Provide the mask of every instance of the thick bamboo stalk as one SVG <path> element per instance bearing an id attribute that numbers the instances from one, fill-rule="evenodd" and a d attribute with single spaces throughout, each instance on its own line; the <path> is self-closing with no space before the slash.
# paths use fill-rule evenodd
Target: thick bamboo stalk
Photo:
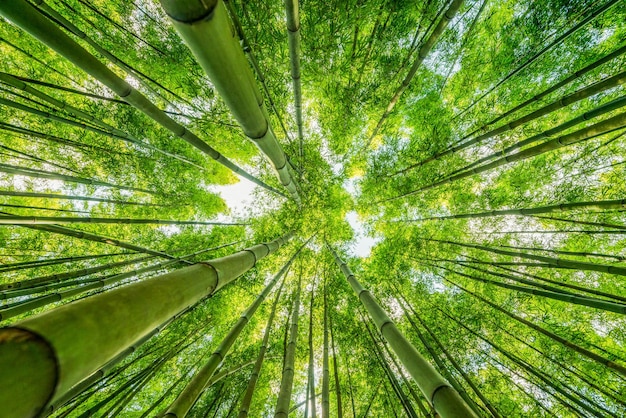
<path id="1" fill-rule="evenodd" d="M 196 135 L 171 118 L 125 81 L 116 75 L 87 51 L 65 34 L 56 26 L 42 15 L 31 5 L 24 0 L 7 0 L 0 3 L 0 14 L 36 38 L 97 79 L 126 101 L 145 114 L 163 127 L 209 156 L 216 161 L 236 173 L 262 187 L 279 194 L 281 193 L 252 176 L 237 166 L 203 141 Z"/>
<path id="2" fill-rule="evenodd" d="M 324 306 L 324 314 L 323 325 L 324 329 L 323 334 L 323 368 L 322 391 L 322 418 L 328 418 L 330 413 L 330 402 L 329 383 L 330 379 L 329 362 L 329 346 L 328 323 L 328 310 L 327 291 L 326 280 L 324 280 L 323 298 Z"/>
<path id="3" fill-rule="evenodd" d="M 287 418 L 289 413 L 289 408 L 293 386 L 295 360 L 298 331 L 298 324 L 300 304 L 301 284 L 301 277 L 299 274 L 297 287 L 295 293 L 291 318 L 289 342 L 285 345 L 285 354 L 281 382 L 275 410 L 274 418 Z"/>
<path id="4" fill-rule="evenodd" d="M 280 296 L 282 292 L 284 284 L 284 279 L 277 292 L 269 315 L 261 345 L 253 370 L 249 379 L 245 394 L 242 400 L 239 414 L 239 418 L 244 418 L 248 417 L 250 406 L 265 357 L 268 346 L 269 338 Z"/>
<path id="5" fill-rule="evenodd" d="M 614 370 L 622 375 L 626 376 L 626 367 L 616 363 L 613 361 L 608 359 L 569 341 L 517 315 L 512 313 L 477 294 L 446 278 L 443 279 L 447 281 L 455 286 L 485 303 L 494 309 L 525 325 L 557 342 L 570 349 L 596 362 Z"/>
<path id="6" fill-rule="evenodd" d="M 202 225 L 225 226 L 244 226 L 249 224 L 243 223 L 233 223 L 221 222 L 199 221 L 171 220 L 155 219 L 121 218 L 108 218 L 84 216 L 80 217 L 29 216 L 17 215 L 0 215 L 0 225 L 4 224 L 11 225 L 39 225 L 62 224 L 80 223 L 91 224 L 145 224 L 168 225 Z"/>
<path id="7" fill-rule="evenodd" d="M 65 102 L 57 99 L 38 90 L 7 73 L 0 72 L 0 81 L 31 94 L 51 104 L 73 116 L 90 122 L 104 130 L 110 137 L 121 139 L 128 142 L 160 153 L 191 165 L 202 170 L 206 170 L 205 168 L 185 158 L 175 154 L 167 152 L 140 140 L 125 132 L 110 125 L 80 109 Z M 89 129 L 88 125 L 80 124 L 79 126 L 84 129 Z M 54 120 L 60 121 L 66 123 L 65 121 L 54 118 Z M 96 133 L 102 133 L 97 130 Z"/>
<path id="8" fill-rule="evenodd" d="M 113 199 L 109 199 L 86 196 L 63 195 L 48 193 L 30 192 L 18 191 L 0 190 L 0 196 L 9 196 L 22 197 L 37 198 L 50 199 L 67 200 L 90 201 L 120 205 L 150 206 L 153 207 L 161 206 L 163 205 L 148 203 L 126 201 Z"/>
<path id="9" fill-rule="evenodd" d="M 420 48 L 416 58 L 404 79 L 393 95 L 387 107 L 370 136 L 367 142 L 366 148 L 369 148 L 373 140 L 376 136 L 384 123 L 393 110 L 402 95 L 406 90 L 423 62 L 449 23 L 451 19 L 455 16 L 462 4 L 464 0 L 452 0 L 448 8 L 445 12 L 429 37 Z"/>
<path id="10" fill-rule="evenodd" d="M 299 253 L 302 246 L 294 254 L 278 273 L 274 277 L 250 306 L 243 313 L 240 318 L 212 354 L 204 366 L 199 370 L 195 374 L 191 380 L 163 414 L 163 418 L 182 418 L 186 416 L 195 403 L 207 386 L 208 382 L 215 372 L 217 368 L 221 363 L 245 326 L 261 304 L 262 304 L 275 285 L 286 273 L 290 267 L 293 261 Z"/>
<path id="11" fill-rule="evenodd" d="M 475 417 L 475 415 L 459 395 L 450 385 L 421 355 L 402 334 L 375 300 L 369 291 L 363 288 L 352 273 L 348 266 L 339 258 L 332 248 L 328 247 L 334 257 L 336 262 L 346 277 L 349 283 L 372 318 L 377 328 L 389 343 L 392 349 L 414 380 L 428 401 L 442 418 L 463 417 Z"/>
<path id="12" fill-rule="evenodd" d="M 548 290 L 535 289 L 516 285 L 501 282 L 463 273 L 441 266 L 436 266 L 445 270 L 467 278 L 511 290 L 543 297 L 570 303 L 621 314 L 626 314 L 626 305 L 592 298 L 588 298 L 580 295 L 568 294 L 564 293 L 552 288 Z"/>
<path id="13" fill-rule="evenodd" d="M 615 200 L 593 201 L 574 202 L 528 208 L 513 209 L 495 210 L 482 212 L 431 217 L 401 221 L 404 222 L 419 222 L 429 220 L 459 219 L 476 218 L 510 215 L 521 215 L 528 216 L 546 213 L 558 213 L 582 210 L 595 211 L 600 211 L 621 210 L 626 209 L 626 199 L 617 199 Z"/>
<path id="14" fill-rule="evenodd" d="M 255 265 L 258 260 L 276 250 L 290 238 L 291 233 L 266 244 L 260 244 L 232 255 L 193 265 L 159 276 L 125 286 L 71 303 L 0 330 L 0 368 L 5 372 L 0 375 L 0 386 L 6 389 L 0 392 L 0 403 L 8 410 L 14 411 L 14 416 L 28 416 L 35 415 L 97 369 L 135 343 L 156 327 L 205 297 L 214 293 Z"/>
<path id="15" fill-rule="evenodd" d="M 303 129 L 302 106 L 302 95 L 300 65 L 300 29 L 299 0 L 284 0 L 286 12 L 286 22 L 288 37 L 290 60 L 290 69 L 292 80 L 296 117 L 296 121 L 298 133 L 299 147 L 299 160 L 301 169 L 304 156 L 303 153 Z"/>
<path id="16" fill-rule="evenodd" d="M 140 192 L 153 195 L 156 193 L 150 190 L 129 186 L 118 185 L 110 183 L 87 178 L 77 177 L 49 171 L 16 166 L 8 164 L 0 163 L 0 172 L 15 175 L 19 175 L 28 177 L 49 179 L 54 180 L 59 180 L 65 182 L 107 187 Z"/>
<path id="17" fill-rule="evenodd" d="M 395 173 L 400 174 L 453 153 L 457 152 L 482 141 L 512 130 L 524 124 L 534 120 L 604 91 L 626 83 L 626 72 L 622 72 L 580 89 L 573 93 L 552 102 L 534 111 L 489 131 L 432 156 L 418 163 L 409 166 Z M 557 130 L 553 133 L 552 129 L 542 133 L 531 141 L 535 141 L 545 137 L 549 137 L 563 130 Z"/>
<path id="18" fill-rule="evenodd" d="M 215 87 L 248 138 L 253 141 L 270 162 L 282 183 L 296 202 L 300 203 L 300 198 L 297 190 L 296 181 L 289 172 L 287 159 L 270 126 L 260 93 L 236 35 L 232 29 L 223 2 L 219 0 L 205 2 L 162 0 L 161 4 L 178 32 L 211 80 Z"/>

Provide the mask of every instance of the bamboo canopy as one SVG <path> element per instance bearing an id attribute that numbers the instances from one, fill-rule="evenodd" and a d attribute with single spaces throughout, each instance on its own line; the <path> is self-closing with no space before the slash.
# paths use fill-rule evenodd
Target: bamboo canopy
<path id="1" fill-rule="evenodd" d="M 15 416 L 29 416 L 37 414 L 79 382 L 151 331 L 199 300 L 217 291 L 255 265 L 258 260 L 275 251 L 290 239 L 291 233 L 266 244 L 260 244 L 229 256 L 179 269 L 167 274 L 118 288 L 56 309 L 39 316 L 22 321 L 12 327 L 0 329 L 0 362 L 2 370 L 12 370 L 12 373 L 2 373 L 0 383 L 3 388 L 0 405 L 15 412 Z M 18 369 L 9 365 L 22 364 Z"/>

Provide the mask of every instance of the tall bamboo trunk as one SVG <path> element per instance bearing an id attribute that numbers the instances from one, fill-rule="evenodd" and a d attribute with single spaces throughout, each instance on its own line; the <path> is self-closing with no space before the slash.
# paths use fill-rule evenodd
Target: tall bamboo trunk
<path id="1" fill-rule="evenodd" d="M 335 386 L 336 397 L 337 407 L 337 418 L 343 418 L 343 414 L 342 395 L 339 374 L 339 365 L 338 356 L 335 349 L 334 330 L 332 318 L 332 314 L 329 313 L 328 317 L 329 321 L 329 326 L 330 332 L 332 353 L 333 359 L 333 371 Z"/>
<path id="2" fill-rule="evenodd" d="M 373 140 L 379 132 L 382 126 L 395 107 L 403 93 L 405 92 L 424 60 L 443 32 L 449 23 L 456 14 L 463 3 L 464 0 L 452 0 L 452 1 L 429 37 L 420 48 L 417 57 L 400 85 L 396 90 L 383 114 L 377 124 L 369 138 L 366 146 L 368 149 Z"/>
<path id="3" fill-rule="evenodd" d="M 300 68 L 300 26 L 299 7 L 298 0 L 285 0 L 286 18 L 290 59 L 290 68 L 294 95 L 294 99 L 296 115 L 296 122 L 298 131 L 299 149 L 299 160 L 301 169 L 304 156 L 303 151 L 303 132 L 302 109 L 302 94 Z"/>
<path id="4" fill-rule="evenodd" d="M 289 408 L 293 386 L 297 338 L 298 330 L 298 324 L 300 304 L 301 282 L 301 276 L 299 276 L 294 298 L 290 330 L 289 342 L 286 344 L 281 383 L 275 410 L 274 418 L 286 418 L 289 413 Z M 315 402 L 314 397 L 312 402 Z"/>
<path id="5" fill-rule="evenodd" d="M 249 224 L 243 223 L 214 222 L 204 221 L 174 220 L 154 219 L 124 218 L 109 218 L 85 216 L 78 217 L 62 216 L 64 217 L 48 216 L 34 216 L 12 215 L 0 215 L 0 225 L 26 225 L 37 224 L 41 225 L 60 224 L 78 223 L 95 224 L 143 224 L 166 225 L 201 225 L 224 226 L 244 226 Z"/>
<path id="6" fill-rule="evenodd" d="M 328 308 L 327 293 L 326 278 L 324 279 L 323 300 L 324 304 L 323 333 L 323 368 L 322 391 L 322 418 L 328 418 L 330 413 L 330 402 L 329 383 L 330 379 L 329 362 L 329 346 L 328 323 Z"/>
<path id="7" fill-rule="evenodd" d="M 212 0 L 200 3 L 189 0 L 184 1 L 162 0 L 161 4 L 171 20 L 175 28 L 211 80 L 216 89 L 247 136 L 267 158 L 276 172 L 281 182 L 296 202 L 300 204 L 300 197 L 297 190 L 296 180 L 289 172 L 287 159 L 271 128 L 261 95 L 251 70 L 246 60 L 235 31 L 233 31 L 222 0 Z"/>
<path id="8" fill-rule="evenodd" d="M 244 328 L 247 324 L 258 308 L 264 301 L 275 285 L 286 273 L 302 247 L 300 247 L 283 267 L 274 277 L 261 293 L 243 314 L 209 358 L 205 365 L 199 370 L 195 374 L 191 380 L 163 414 L 164 417 L 177 418 L 184 418 L 188 413 L 196 402 L 207 386 L 208 382 L 224 359 Z"/>
<path id="9" fill-rule="evenodd" d="M 211 147 L 196 135 L 171 118 L 138 91 L 121 78 L 116 75 L 96 58 L 65 34 L 53 23 L 37 11 L 34 7 L 24 0 L 7 0 L 0 3 L 0 14 L 51 48 L 107 86 L 119 96 L 179 138 L 184 140 L 227 168 L 258 185 L 276 193 L 281 193 L 244 171 Z"/>
<path id="10" fill-rule="evenodd" d="M 82 196 L 64 195 L 48 193 L 30 192 L 16 191 L 0 190 L 0 196 L 9 196 L 24 197 L 48 199 L 69 200 L 86 201 L 90 201 L 115 204 L 116 205 L 125 205 L 148 206 L 152 207 L 163 206 L 157 204 L 125 201 L 121 200 L 109 199 L 87 196 Z"/>
<path id="11" fill-rule="evenodd" d="M 7 410 L 14 411 L 14 416 L 30 416 L 35 415 L 97 369 L 140 339 L 152 330 L 189 306 L 217 291 L 255 265 L 258 260 L 275 251 L 290 238 L 291 233 L 266 244 L 260 244 L 229 256 L 202 263 L 195 264 L 160 276 L 128 285 L 66 305 L 0 330 L 0 369 L 8 372 L 0 374 L 0 386 L 6 389 L 0 392 L 0 402 Z"/>
<path id="12" fill-rule="evenodd" d="M 450 385 L 421 355 L 402 334 L 373 297 L 370 292 L 363 288 L 352 273 L 350 269 L 338 256 L 332 248 L 328 247 L 341 270 L 359 299 L 370 315 L 375 323 L 377 328 L 388 342 L 393 350 L 414 380 L 429 402 L 442 418 L 460 418 L 475 417 L 475 415 L 459 395 Z"/>
<path id="13" fill-rule="evenodd" d="M 283 289 L 284 284 L 284 280 L 283 280 L 274 300 L 268 320 L 259 352 L 253 370 L 249 379 L 245 394 L 242 400 L 239 414 L 239 418 L 244 418 L 248 417 L 252 399 L 265 357 L 266 351 L 267 351 L 269 338 L 279 299 Z"/>
<path id="14" fill-rule="evenodd" d="M 308 413 L 310 408 L 310 418 L 316 418 L 317 414 L 315 396 L 316 391 L 315 384 L 314 352 L 313 339 L 313 316 L 314 294 L 314 289 L 311 289 L 310 300 L 308 337 L 309 357 L 308 371 L 307 390 L 307 398 L 311 398 L 311 402 L 306 402 L 305 413 L 305 417 L 308 418 Z"/>

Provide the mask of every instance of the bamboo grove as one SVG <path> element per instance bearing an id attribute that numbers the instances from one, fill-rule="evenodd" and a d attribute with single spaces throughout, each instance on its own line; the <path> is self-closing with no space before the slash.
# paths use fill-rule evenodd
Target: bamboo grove
<path id="1" fill-rule="evenodd" d="M 134 0 L 4 0 L 0 2 L 0 370 L 0 417 L 444 417 L 626 417 L 626 95 L 626 3 L 622 0 L 346 0 L 342 1 Z"/>

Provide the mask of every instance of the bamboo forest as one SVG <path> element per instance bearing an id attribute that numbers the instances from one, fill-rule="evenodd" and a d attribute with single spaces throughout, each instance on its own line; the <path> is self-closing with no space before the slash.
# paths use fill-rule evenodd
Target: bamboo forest
<path id="1" fill-rule="evenodd" d="M 411 418 L 626 417 L 626 1 L 622 0 L 108 0 L 0 0 L 0 417 L 201 417 L 407 417 Z"/>

